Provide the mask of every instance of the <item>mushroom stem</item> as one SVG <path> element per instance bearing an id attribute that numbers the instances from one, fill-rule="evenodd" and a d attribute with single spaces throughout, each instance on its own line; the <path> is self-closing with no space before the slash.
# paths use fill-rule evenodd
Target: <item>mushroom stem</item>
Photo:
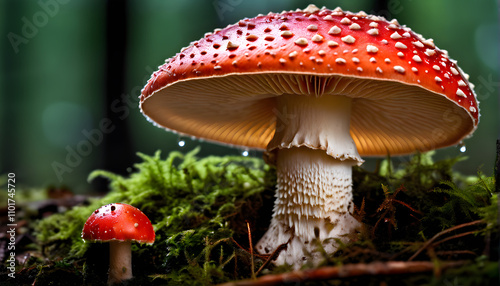
<path id="1" fill-rule="evenodd" d="M 278 180 L 274 212 L 269 231 L 261 238 L 256 248 L 262 253 L 270 253 L 277 247 L 291 239 L 287 250 L 282 252 L 276 262 L 280 264 L 287 263 L 298 267 L 310 258 L 307 253 L 311 254 L 314 262 L 319 254 L 317 250 L 318 242 L 327 253 L 335 251 L 335 242 L 332 238 L 342 238 L 353 232 L 360 225 L 352 216 L 352 166 L 363 162 L 350 135 L 351 98 L 335 95 L 325 95 L 321 97 L 286 95 L 276 103 L 280 110 L 286 110 L 287 117 L 281 116 L 277 123 L 276 133 L 268 146 L 268 152 L 272 153 L 270 159 L 274 154 Z"/>
<path id="2" fill-rule="evenodd" d="M 110 255 L 110 263 L 108 277 L 108 285 L 113 285 L 132 278 L 133 277 L 132 272 L 131 244 L 130 241 L 109 241 Z"/>

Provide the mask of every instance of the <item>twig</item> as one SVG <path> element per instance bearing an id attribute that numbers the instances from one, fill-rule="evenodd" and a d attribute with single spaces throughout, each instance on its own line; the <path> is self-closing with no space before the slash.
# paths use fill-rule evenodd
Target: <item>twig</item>
<path id="1" fill-rule="evenodd" d="M 273 260 L 280 254 L 282 250 L 286 249 L 293 236 L 289 238 L 289 239 L 286 243 L 279 245 L 269 256 L 262 266 L 257 270 L 256 274 L 257 276 L 260 272 L 262 270 Z"/>
<path id="2" fill-rule="evenodd" d="M 280 285 L 286 283 L 299 283 L 307 281 L 316 281 L 327 280 L 337 278 L 344 278 L 361 276 L 366 275 L 391 275 L 430 272 L 434 271 L 437 266 L 433 262 L 427 261 L 410 262 L 398 261 L 392 261 L 388 262 L 374 262 L 366 264 L 362 263 L 356 264 L 348 264 L 341 266 L 333 266 L 320 268 L 312 270 L 300 270 L 287 273 L 263 276 L 255 280 L 246 280 L 226 283 L 218 286 L 263 286 Z M 440 269 L 456 267 L 463 265 L 466 262 L 458 261 L 452 262 L 445 262 L 439 265 Z"/>
<path id="3" fill-rule="evenodd" d="M 469 235 L 476 233 L 476 231 L 471 231 L 463 233 L 462 233 L 451 236 L 443 239 L 432 244 L 432 248 L 433 247 L 439 246 L 438 245 L 450 240 L 458 238 Z"/>
<path id="4" fill-rule="evenodd" d="M 469 250 L 453 250 L 451 251 L 442 251 L 436 252 L 437 255 L 442 256 L 448 256 L 464 255 L 469 254 L 467 255 L 472 255 L 476 256 L 478 254 L 474 252 Z"/>
<path id="5" fill-rule="evenodd" d="M 251 258 L 251 264 L 252 278 L 255 279 L 256 277 L 254 270 L 255 269 L 254 262 L 253 244 L 252 241 L 250 225 L 248 221 L 246 221 L 248 232 L 249 246 Z"/>
<path id="6" fill-rule="evenodd" d="M 260 272 L 262 270 L 281 253 L 281 251 L 285 250 L 292 239 L 293 237 L 292 235 L 287 242 L 280 245 L 270 254 L 263 254 L 253 253 L 253 249 L 252 244 L 251 237 L 249 237 L 250 247 L 250 248 L 251 249 L 247 250 L 240 245 L 232 236 L 230 240 L 234 243 L 241 249 L 245 251 L 251 255 L 252 269 L 252 277 L 256 277 Z M 262 259 L 265 259 L 265 261 L 257 271 L 257 272 L 253 273 L 254 265 L 254 256 L 258 257 Z M 247 226 L 249 229 L 248 223 L 247 221 Z M 249 230 L 249 236 L 250 236 L 250 228 Z"/>
<path id="7" fill-rule="evenodd" d="M 441 236 L 445 234 L 449 233 L 458 229 L 474 225 L 485 223 L 483 220 L 477 220 L 475 221 L 455 226 L 448 229 L 442 231 L 433 236 L 432 238 L 425 242 L 423 246 L 408 259 L 408 261 L 412 261 L 415 258 L 424 250 L 428 247 L 437 239 Z"/>

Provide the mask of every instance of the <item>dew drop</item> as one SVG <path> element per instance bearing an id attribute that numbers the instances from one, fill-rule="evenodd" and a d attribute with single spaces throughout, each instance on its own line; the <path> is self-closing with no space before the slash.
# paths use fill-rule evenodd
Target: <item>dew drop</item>
<path id="1" fill-rule="evenodd" d="M 183 136 L 179 135 L 177 139 L 177 145 L 182 148 L 183 147 L 185 147 L 186 143 L 186 138 Z"/>
<path id="2" fill-rule="evenodd" d="M 247 157 L 249 155 L 249 151 L 248 150 L 244 150 L 242 153 L 242 156 Z"/>
<path id="3" fill-rule="evenodd" d="M 460 150 L 459 148 L 460 152 L 464 153 L 465 151 L 466 153 L 466 148 L 465 144 L 462 143 L 460 146 Z"/>

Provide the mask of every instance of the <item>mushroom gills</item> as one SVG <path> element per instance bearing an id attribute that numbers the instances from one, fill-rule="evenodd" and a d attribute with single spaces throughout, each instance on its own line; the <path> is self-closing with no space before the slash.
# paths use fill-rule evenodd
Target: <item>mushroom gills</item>
<path id="1" fill-rule="evenodd" d="M 281 253 L 276 262 L 280 264 L 286 263 L 293 264 L 310 259 L 317 260 L 319 253 L 316 248 L 320 243 L 328 254 L 336 250 L 335 239 L 344 239 L 361 225 L 352 216 L 352 166 L 363 162 L 350 135 L 351 98 L 340 95 L 326 94 L 320 97 L 292 95 L 284 95 L 278 98 L 276 104 L 277 110 L 281 112 L 277 117 L 276 132 L 268 147 L 269 158 L 276 164 L 278 180 L 275 205 L 270 228 L 257 245 L 257 250 L 262 253 L 272 253 L 279 245 L 289 242 L 287 249 Z"/>

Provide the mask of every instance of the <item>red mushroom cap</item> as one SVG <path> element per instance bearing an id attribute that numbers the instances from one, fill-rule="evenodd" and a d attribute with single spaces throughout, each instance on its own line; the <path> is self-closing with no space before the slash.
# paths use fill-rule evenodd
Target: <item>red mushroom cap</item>
<path id="1" fill-rule="evenodd" d="M 343 11 L 339 8 L 332 10 L 311 5 L 305 9 L 258 16 L 207 34 L 170 59 L 153 74 L 141 94 L 141 112 L 161 127 L 183 134 L 192 135 L 214 141 L 264 150 L 274 134 L 276 118 L 285 115 L 275 109 L 275 97 L 288 93 L 317 96 L 333 92 L 354 98 L 351 126 L 351 135 L 357 146 L 360 155 L 406 154 L 416 150 L 425 151 L 456 144 L 476 130 L 479 119 L 479 111 L 476 96 L 467 77 L 445 51 L 437 48 L 431 39 L 426 39 L 394 20 L 388 21 L 382 17 Z"/>
<path id="2" fill-rule="evenodd" d="M 155 239 L 155 233 L 149 218 L 140 210 L 128 204 L 117 203 L 113 203 L 101 207 L 93 212 L 85 224 L 82 233 L 82 237 L 84 240 L 105 242 L 114 240 L 119 241 L 136 241 L 140 243 L 154 243 Z"/>

